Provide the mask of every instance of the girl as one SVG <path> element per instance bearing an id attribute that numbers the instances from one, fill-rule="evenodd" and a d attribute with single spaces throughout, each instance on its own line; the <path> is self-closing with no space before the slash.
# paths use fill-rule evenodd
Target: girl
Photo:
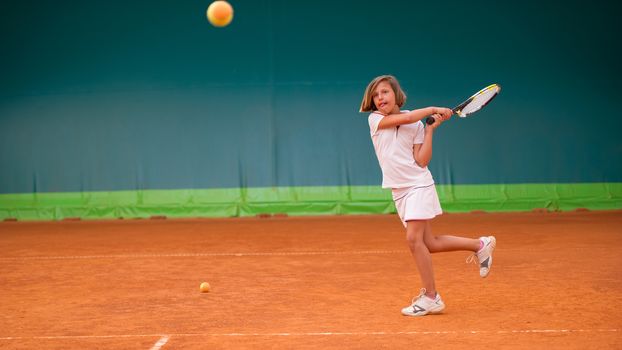
<path id="1" fill-rule="evenodd" d="M 411 305 L 401 310 L 403 315 L 412 316 L 421 316 L 431 313 L 439 313 L 446 307 L 436 289 L 431 258 L 431 253 L 461 250 L 472 251 L 480 263 L 480 277 L 487 277 L 492 263 L 492 253 L 496 244 L 495 237 L 491 236 L 475 239 L 444 235 L 438 236 L 433 235 L 429 221 L 442 212 L 432 176 L 427 167 L 432 157 L 432 141 L 435 129 L 452 116 L 452 110 L 447 108 L 429 107 L 408 111 L 400 111 L 406 100 L 406 96 L 395 77 L 388 75 L 383 75 L 372 80 L 367 87 L 360 108 L 360 112 L 371 112 L 368 118 L 373 145 L 383 174 L 382 188 L 392 188 L 392 196 L 399 216 L 406 229 L 406 239 L 417 266 L 423 286 L 419 295 L 413 299 Z M 430 115 L 436 120 L 433 124 L 425 127 L 421 120 Z"/>

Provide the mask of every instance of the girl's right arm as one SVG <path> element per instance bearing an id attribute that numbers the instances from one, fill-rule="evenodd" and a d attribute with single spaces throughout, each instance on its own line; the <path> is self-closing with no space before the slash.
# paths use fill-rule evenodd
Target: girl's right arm
<path id="1" fill-rule="evenodd" d="M 390 128 L 401 125 L 414 123 L 430 115 L 439 114 L 445 118 L 449 118 L 453 113 L 450 108 L 434 107 L 428 107 L 424 108 L 413 110 L 409 112 L 396 114 L 386 115 L 380 122 L 377 129 L 383 129 Z"/>

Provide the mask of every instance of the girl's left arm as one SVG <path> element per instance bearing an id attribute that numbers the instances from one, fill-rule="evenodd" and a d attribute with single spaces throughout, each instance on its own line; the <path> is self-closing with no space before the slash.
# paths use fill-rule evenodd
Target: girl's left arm
<path id="1" fill-rule="evenodd" d="M 433 116 L 436 122 L 431 125 L 426 125 L 424 133 L 425 133 L 424 142 L 421 144 L 415 144 L 413 147 L 413 154 L 415 161 L 419 166 L 423 168 L 427 167 L 431 160 L 432 156 L 432 150 L 433 138 L 434 130 L 443 123 L 444 118 L 438 114 Z"/>

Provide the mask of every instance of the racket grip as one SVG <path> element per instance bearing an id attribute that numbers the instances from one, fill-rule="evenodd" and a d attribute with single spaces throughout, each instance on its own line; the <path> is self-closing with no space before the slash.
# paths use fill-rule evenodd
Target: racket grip
<path id="1" fill-rule="evenodd" d="M 431 125 L 434 124 L 435 120 L 433 117 L 427 117 L 426 122 L 427 125 Z"/>

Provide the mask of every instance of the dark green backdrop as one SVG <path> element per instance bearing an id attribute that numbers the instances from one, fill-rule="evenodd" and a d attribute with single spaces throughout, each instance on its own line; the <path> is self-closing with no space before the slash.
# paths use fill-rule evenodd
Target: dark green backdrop
<path id="1" fill-rule="evenodd" d="M 225 28 L 213 28 L 204 17 L 209 1 L 80 1 L 8 0 L 2 6 L 0 26 L 2 54 L 0 58 L 0 208 L 3 217 L 21 216 L 18 212 L 41 205 L 31 196 L 63 192 L 52 207 L 85 205 L 69 202 L 75 193 L 140 193 L 151 190 L 234 190 L 235 195 L 217 200 L 228 204 L 246 201 L 244 189 L 322 188 L 323 195 L 306 203 L 330 201 L 331 193 L 379 187 L 381 176 L 369 137 L 366 115 L 356 113 L 365 87 L 374 76 L 387 73 L 397 75 L 408 95 L 407 109 L 432 105 L 452 106 L 479 89 L 495 81 L 504 87 L 500 96 L 484 111 L 468 120 L 454 119 L 437 132 L 431 169 L 438 184 L 450 187 L 478 185 L 521 185 L 597 184 L 614 203 L 610 207 L 621 207 L 619 185 L 622 180 L 622 144 L 618 139 L 622 124 L 616 110 L 621 98 L 621 4 L 609 1 L 524 1 L 516 2 L 474 1 L 304 1 L 252 0 L 230 1 L 236 10 L 233 23 Z M 161 212 L 169 212 L 180 203 L 173 201 L 153 204 Z M 531 196 L 546 201 L 550 187 Z M 103 200 L 98 208 L 117 205 Z M 296 196 L 283 201 L 291 203 L 301 200 Z M 271 202 L 264 192 L 258 200 Z M 239 210 L 222 215 L 241 214 Z"/>

